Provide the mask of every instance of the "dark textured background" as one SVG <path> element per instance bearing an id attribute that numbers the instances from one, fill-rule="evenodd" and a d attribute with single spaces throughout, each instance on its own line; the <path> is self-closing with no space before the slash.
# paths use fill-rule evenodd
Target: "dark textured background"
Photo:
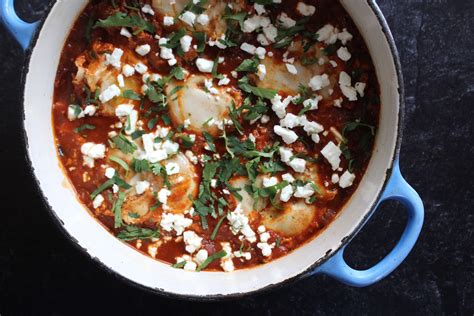
<path id="1" fill-rule="evenodd" d="M 426 211 L 425 225 L 417 245 L 404 263 L 388 278 L 369 288 L 357 289 L 346 286 L 324 276 L 313 277 L 272 292 L 231 302 L 217 303 L 197 303 L 166 299 L 132 287 L 105 272 L 73 246 L 53 223 L 46 211 L 28 173 L 21 141 L 20 75 L 24 57 L 19 47 L 0 25 L 0 137 L 0 165 L 6 175 L 1 182 L 0 196 L 2 216 L 0 220 L 0 315 L 62 315 L 107 313 L 158 314 L 228 314 L 290 315 L 379 314 L 474 315 L 473 267 L 474 146 L 473 142 L 474 92 L 474 0 L 378 0 L 391 28 L 400 51 L 406 85 L 407 119 L 401 157 L 401 168 L 408 181 L 416 188 L 425 201 Z M 406 218 L 402 209 L 395 204 L 387 204 L 364 229 L 346 252 L 347 259 L 357 268 L 367 267 L 376 262 L 394 245 L 404 226 Z M 17 0 L 21 14 L 31 20 L 42 16 L 48 0 Z"/>

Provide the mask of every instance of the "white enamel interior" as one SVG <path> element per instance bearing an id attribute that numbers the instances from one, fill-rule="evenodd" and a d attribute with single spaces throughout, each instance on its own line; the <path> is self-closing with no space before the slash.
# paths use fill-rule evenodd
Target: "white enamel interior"
<path id="1" fill-rule="evenodd" d="M 379 22 L 368 2 L 359 0 L 342 0 L 343 4 L 358 26 L 368 45 L 374 61 L 381 86 L 381 96 L 382 106 L 380 126 L 376 140 L 376 148 L 367 173 L 361 183 L 359 188 L 338 218 L 317 238 L 285 257 L 254 269 L 237 271 L 233 273 L 207 272 L 195 273 L 174 269 L 163 263 L 150 259 L 119 241 L 106 231 L 79 203 L 60 168 L 52 133 L 51 110 L 54 80 L 63 44 L 75 19 L 86 4 L 86 0 L 67 1 L 59 0 L 54 6 L 43 27 L 31 57 L 25 90 L 25 126 L 29 145 L 28 152 L 37 178 L 44 195 L 58 218 L 64 223 L 64 229 L 93 257 L 97 258 L 105 265 L 124 277 L 144 286 L 174 294 L 195 296 L 224 295 L 251 292 L 296 276 L 324 257 L 328 250 L 336 250 L 341 244 L 341 240 L 352 233 L 361 223 L 376 201 L 386 179 L 386 172 L 390 168 L 394 154 L 398 132 L 399 93 L 396 69 L 390 48 Z"/>

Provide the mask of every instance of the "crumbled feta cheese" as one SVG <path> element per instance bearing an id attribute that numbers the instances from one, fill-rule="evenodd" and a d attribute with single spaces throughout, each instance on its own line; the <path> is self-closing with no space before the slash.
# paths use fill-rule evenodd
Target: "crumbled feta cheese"
<path id="1" fill-rule="evenodd" d="M 206 73 L 211 73 L 214 66 L 214 62 L 213 61 L 202 58 L 198 58 L 196 61 L 196 66 L 198 67 L 199 71 Z"/>
<path id="2" fill-rule="evenodd" d="M 289 162 L 292 157 L 293 157 L 293 153 L 292 150 L 285 147 L 280 147 L 279 150 L 280 155 L 281 159 L 281 161 L 285 163 Z"/>
<path id="3" fill-rule="evenodd" d="M 175 231 L 177 236 L 178 236 L 182 235 L 184 231 L 187 227 L 191 226 L 193 221 L 191 219 L 185 218 L 183 214 L 163 213 L 161 218 L 160 225 L 162 229 L 168 232 Z"/>
<path id="4" fill-rule="evenodd" d="M 122 69 L 122 73 L 125 77 L 129 77 L 133 75 L 134 75 L 135 71 L 134 67 L 131 66 L 127 64 L 125 65 L 124 65 Z"/>
<path id="5" fill-rule="evenodd" d="M 295 179 L 291 174 L 287 173 L 285 174 L 283 174 L 282 177 L 283 180 L 289 182 L 287 183 L 292 183 L 296 180 Z"/>
<path id="6" fill-rule="evenodd" d="M 270 117 L 267 115 L 262 115 L 261 122 L 262 124 L 266 124 L 270 121 Z"/>
<path id="7" fill-rule="evenodd" d="M 269 25 L 263 28 L 263 33 L 268 40 L 268 41 L 273 42 L 275 42 L 278 35 L 278 30 L 273 24 L 269 24 Z"/>
<path id="8" fill-rule="evenodd" d="M 259 243 L 258 242 L 257 247 L 262 250 L 261 251 L 263 256 L 268 257 L 272 254 L 272 249 L 273 247 L 267 243 Z"/>
<path id="9" fill-rule="evenodd" d="M 105 103 L 111 100 L 116 97 L 120 96 L 121 92 L 120 88 L 117 85 L 113 84 L 101 92 L 99 96 L 99 100 L 103 103 Z"/>
<path id="10" fill-rule="evenodd" d="M 245 42 L 241 44 L 240 49 L 250 54 L 254 55 L 256 53 L 256 49 L 258 49 L 253 45 Z"/>
<path id="11" fill-rule="evenodd" d="M 256 12 L 258 15 L 262 15 L 266 13 L 266 11 L 264 5 L 258 4 L 259 3 L 254 3 L 254 8 Z"/>
<path id="12" fill-rule="evenodd" d="M 290 64 L 286 63 L 288 64 L 285 64 L 288 71 L 290 73 L 294 75 L 297 75 L 298 74 L 298 70 L 297 69 L 294 65 Z"/>
<path id="13" fill-rule="evenodd" d="M 256 242 L 256 236 L 255 234 L 249 225 L 249 220 L 247 216 L 243 212 L 240 204 L 238 204 L 235 210 L 227 214 L 227 219 L 231 225 L 230 227 L 233 234 L 236 235 L 240 233 L 244 235 L 248 241 L 252 242 Z"/>
<path id="14" fill-rule="evenodd" d="M 274 132 L 278 135 L 282 137 L 283 141 L 287 144 L 291 144 L 295 142 L 298 138 L 298 135 L 294 132 L 288 129 L 282 127 L 278 125 L 275 125 L 274 128 Z"/>
<path id="15" fill-rule="evenodd" d="M 298 186 L 296 189 L 294 196 L 298 198 L 308 198 L 312 196 L 315 192 L 315 191 L 311 183 L 309 183 L 304 186 Z"/>
<path id="16" fill-rule="evenodd" d="M 194 231 L 185 231 L 183 234 L 183 239 L 186 246 L 185 245 L 185 250 L 189 253 L 193 253 L 200 248 L 201 248 L 201 245 L 203 238 L 199 237 Z"/>
<path id="17" fill-rule="evenodd" d="M 87 105 L 84 109 L 83 114 L 86 116 L 94 116 L 97 110 L 96 106 L 92 105 Z"/>
<path id="18" fill-rule="evenodd" d="M 200 265 L 206 261 L 208 257 L 208 251 L 204 249 L 202 249 L 198 251 L 195 256 L 194 259 L 196 262 L 197 263 Z"/>
<path id="19" fill-rule="evenodd" d="M 352 56 L 348 49 L 346 47 L 342 47 L 337 50 L 337 56 L 342 60 L 346 62 L 350 60 Z"/>
<path id="20" fill-rule="evenodd" d="M 303 102 L 303 104 L 304 108 L 308 108 L 310 110 L 316 110 L 318 109 L 318 105 L 319 101 L 317 98 L 312 98 L 314 99 L 308 99 Z"/>
<path id="21" fill-rule="evenodd" d="M 339 85 L 342 92 L 348 99 L 350 101 L 357 101 L 357 92 L 355 88 L 351 86 L 351 78 L 346 72 L 342 71 L 340 74 L 339 79 Z"/>
<path id="22" fill-rule="evenodd" d="M 180 20 L 192 27 L 194 24 L 196 19 L 196 15 L 192 12 L 190 11 L 185 11 L 179 18 Z"/>
<path id="23" fill-rule="evenodd" d="M 136 126 L 138 119 L 138 111 L 134 110 L 133 110 L 128 117 L 126 126 L 125 131 L 127 135 L 131 135 L 136 130 Z"/>
<path id="24" fill-rule="evenodd" d="M 230 79 L 226 76 L 228 75 L 224 75 L 224 77 L 223 78 L 219 80 L 218 85 L 219 86 L 228 85 L 230 83 Z"/>
<path id="25" fill-rule="evenodd" d="M 310 82 L 309 83 L 310 88 L 314 91 L 318 91 L 330 85 L 330 83 L 329 78 L 327 74 L 322 74 L 324 75 L 317 75 L 311 78 Z"/>
<path id="26" fill-rule="evenodd" d="M 124 88 L 125 86 L 124 76 L 121 74 L 120 73 L 117 77 L 117 81 L 120 88 Z"/>
<path id="27" fill-rule="evenodd" d="M 286 28 L 290 28 L 296 25 L 296 21 L 292 19 L 284 12 L 283 13 L 282 12 L 278 18 L 278 20 L 283 27 Z"/>
<path id="28" fill-rule="evenodd" d="M 315 14 L 316 9 L 314 6 L 305 4 L 306 3 L 300 2 L 297 5 L 297 10 L 301 15 L 306 16 L 311 16 Z"/>
<path id="29" fill-rule="evenodd" d="M 142 8 L 141 10 L 142 12 L 150 15 L 154 15 L 155 13 L 151 6 L 149 4 L 145 4 Z"/>
<path id="30" fill-rule="evenodd" d="M 333 44 L 337 41 L 338 37 L 336 30 L 333 25 L 327 24 L 324 26 L 316 32 L 318 39 L 319 42 L 323 42 L 329 45 L 329 44 Z"/>
<path id="31" fill-rule="evenodd" d="M 147 44 L 143 45 L 137 46 L 135 50 L 138 55 L 144 56 L 148 54 L 151 50 L 151 46 Z"/>
<path id="32" fill-rule="evenodd" d="M 106 65 L 110 65 L 117 69 L 120 69 L 121 67 L 121 57 L 122 57 L 124 52 L 123 50 L 119 48 L 115 48 L 112 53 L 113 54 L 105 54 L 105 59 L 106 57 L 105 63 Z"/>
<path id="33" fill-rule="evenodd" d="M 353 39 L 353 35 L 348 32 L 347 29 L 343 29 L 343 31 L 337 34 L 338 39 L 342 42 L 343 45 L 346 45 L 348 41 L 352 40 Z"/>
<path id="34" fill-rule="evenodd" d="M 257 68 L 257 76 L 258 76 L 260 80 L 264 80 L 265 77 L 267 73 L 266 68 L 267 67 L 263 64 L 259 64 Z"/>
<path id="35" fill-rule="evenodd" d="M 321 153 L 327 160 L 331 165 L 333 170 L 337 170 L 339 167 L 341 161 L 340 157 L 342 153 L 342 152 L 339 147 L 332 142 L 331 140 L 321 151 Z"/>
<path id="36" fill-rule="evenodd" d="M 163 25 L 165 26 L 169 26 L 174 25 L 174 18 L 170 16 L 164 16 L 163 21 Z"/>
<path id="37" fill-rule="evenodd" d="M 249 18 L 245 20 L 242 26 L 242 31 L 245 33 L 250 33 L 261 27 L 267 27 L 271 22 L 270 18 L 263 16 L 254 15 Z"/>
<path id="38" fill-rule="evenodd" d="M 300 158 L 295 158 L 293 159 L 287 163 L 294 171 L 298 173 L 302 173 L 305 171 L 306 167 L 306 162 L 304 159 Z"/>
<path id="39" fill-rule="evenodd" d="M 197 17 L 196 21 L 197 23 L 202 25 L 205 26 L 209 24 L 209 16 L 206 14 L 201 14 Z"/>
<path id="40" fill-rule="evenodd" d="M 358 94 L 362 97 L 364 97 L 365 93 L 366 83 L 358 82 L 355 84 L 355 88 Z"/>
<path id="41" fill-rule="evenodd" d="M 94 160 L 97 159 L 101 159 L 105 158 L 105 153 L 106 149 L 105 145 L 101 144 L 97 144 L 90 142 L 86 143 L 81 146 L 81 153 L 83 154 L 84 164 L 91 168 L 95 167 L 94 166 Z"/>
<path id="42" fill-rule="evenodd" d="M 132 34 L 124 27 L 122 27 L 120 33 L 123 37 L 124 36 L 128 38 L 131 38 L 132 36 Z"/>
<path id="43" fill-rule="evenodd" d="M 265 188 L 272 187 L 278 184 L 278 179 L 276 177 L 272 177 L 270 178 L 264 178 L 263 181 L 263 185 Z"/>
<path id="44" fill-rule="evenodd" d="M 297 116 L 291 113 L 287 113 L 284 119 L 280 120 L 280 125 L 283 127 L 287 128 L 292 129 L 296 127 L 301 125 L 301 122 L 300 117 Z"/>
<path id="45" fill-rule="evenodd" d="M 266 231 L 266 227 L 264 225 L 260 225 L 257 229 L 258 232 L 260 233 L 264 233 Z"/>
<path id="46" fill-rule="evenodd" d="M 196 271 L 197 267 L 197 264 L 195 262 L 191 261 L 186 261 L 186 262 L 183 268 L 185 271 L 189 271 L 192 272 Z"/>
<path id="47" fill-rule="evenodd" d="M 164 149 L 167 153 L 168 155 L 172 155 L 177 153 L 179 149 L 179 144 L 171 141 L 170 140 L 166 140 L 162 145 L 162 149 Z"/>
<path id="48" fill-rule="evenodd" d="M 172 175 L 178 174 L 180 172 L 180 168 L 179 164 L 172 162 L 168 162 L 165 167 L 167 175 L 171 176 Z"/>
<path id="49" fill-rule="evenodd" d="M 287 185 L 281 190 L 280 199 L 283 202 L 288 202 L 292 196 L 294 192 L 292 185 Z"/>
<path id="50" fill-rule="evenodd" d="M 226 272 L 231 272 L 235 270 L 235 268 L 232 259 L 224 259 L 222 260 L 221 261 L 221 265 L 222 269 Z"/>
<path id="51" fill-rule="evenodd" d="M 259 59 L 263 60 L 265 58 L 266 54 L 266 49 L 262 47 L 258 47 L 257 49 L 256 47 L 255 53 L 258 57 Z"/>
<path id="52" fill-rule="evenodd" d="M 151 184 L 147 181 L 138 181 L 135 186 L 136 193 L 139 195 L 143 194 L 145 191 L 149 189 L 150 185 Z"/>
<path id="53" fill-rule="evenodd" d="M 272 105 L 272 109 L 279 118 L 282 119 L 286 116 L 286 109 L 290 102 L 291 102 L 292 98 L 291 96 L 287 97 L 283 101 L 281 96 L 277 94 L 271 101 Z"/>
<path id="54" fill-rule="evenodd" d="M 340 178 L 338 174 L 334 173 L 334 175 L 333 173 L 331 177 L 331 181 L 333 184 L 337 184 L 339 182 Z"/>
<path id="55" fill-rule="evenodd" d="M 120 118 L 123 117 L 130 115 L 134 108 L 134 105 L 132 104 L 119 104 L 115 110 L 115 115 Z"/>
<path id="56" fill-rule="evenodd" d="M 69 121 L 73 121 L 79 118 L 83 118 L 85 115 L 81 107 L 78 105 L 76 105 L 72 104 L 68 106 L 67 116 Z"/>
<path id="57" fill-rule="evenodd" d="M 148 71 L 148 67 L 142 63 L 139 63 L 135 65 L 135 71 L 138 72 L 138 73 L 143 75 L 144 74 Z"/>
<path id="58" fill-rule="evenodd" d="M 185 153 L 185 155 L 191 163 L 195 165 L 199 163 L 198 158 L 192 151 L 188 150 Z"/>
<path id="59" fill-rule="evenodd" d="M 158 201 L 166 206 L 168 198 L 171 194 L 171 191 L 165 188 L 162 188 L 158 193 Z"/>
<path id="60" fill-rule="evenodd" d="M 116 172 L 114 168 L 109 168 L 111 167 L 107 168 L 106 167 L 105 173 L 105 175 L 108 179 L 112 179 L 115 175 Z"/>
<path id="61" fill-rule="evenodd" d="M 346 188 L 352 186 L 356 176 L 348 171 L 345 171 L 342 175 L 339 180 L 339 186 L 342 188 Z"/>
<path id="62" fill-rule="evenodd" d="M 193 38 L 191 36 L 187 35 L 184 35 L 180 40 L 181 47 L 184 53 L 189 52 L 189 50 L 190 50 Z"/>
<path id="63" fill-rule="evenodd" d="M 93 201 L 93 209 L 94 207 L 96 209 L 100 207 L 105 200 L 103 196 L 101 195 L 103 194 L 100 194 L 96 196 Z"/>
<path id="64" fill-rule="evenodd" d="M 210 94 L 218 94 L 218 90 L 213 86 L 213 80 L 211 79 L 205 79 L 204 81 L 204 85 L 207 90 Z"/>

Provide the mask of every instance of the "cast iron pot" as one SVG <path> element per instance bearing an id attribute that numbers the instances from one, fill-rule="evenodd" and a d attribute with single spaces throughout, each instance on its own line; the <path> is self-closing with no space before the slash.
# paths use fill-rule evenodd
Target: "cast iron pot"
<path id="1" fill-rule="evenodd" d="M 334 221 L 316 238 L 284 257 L 252 269 L 240 270 L 232 273 L 214 272 L 193 273 L 172 268 L 168 265 L 145 256 L 115 238 L 89 213 L 77 199 L 73 190 L 61 168 L 56 152 L 52 127 L 51 111 L 55 76 L 61 52 L 69 31 L 86 4 L 88 0 L 54 0 L 42 21 L 30 24 L 19 19 L 14 10 L 13 0 L 0 0 L 0 18 L 28 55 L 24 79 L 23 101 L 25 142 L 33 175 L 51 214 L 71 241 L 77 245 L 93 259 L 118 276 L 136 285 L 159 293 L 193 299 L 212 299 L 242 296 L 278 286 L 290 281 L 317 274 L 327 274 L 346 284 L 359 287 L 368 286 L 383 279 L 402 263 L 413 247 L 422 228 L 424 209 L 420 197 L 404 179 L 400 172 L 398 159 L 403 121 L 404 101 L 402 77 L 399 60 L 394 41 L 381 11 L 373 0 L 340 0 L 358 27 L 367 44 L 375 65 L 381 88 L 381 111 L 379 129 L 376 137 L 374 152 L 365 175 L 353 196 Z M 374 266 L 366 270 L 356 270 L 347 265 L 343 257 L 345 247 L 376 211 L 382 201 L 395 200 L 402 202 L 408 212 L 407 225 L 398 243 L 386 257 Z"/>

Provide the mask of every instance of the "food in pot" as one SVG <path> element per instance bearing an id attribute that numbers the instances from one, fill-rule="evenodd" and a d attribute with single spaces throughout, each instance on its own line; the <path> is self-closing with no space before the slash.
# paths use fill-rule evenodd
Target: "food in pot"
<path id="1" fill-rule="evenodd" d="M 380 111 L 379 88 L 373 64 L 363 39 L 339 2 L 331 0 L 279 1 L 210 0 L 143 1 L 91 1 L 77 20 L 65 44 L 57 74 L 52 114 L 58 152 L 65 171 L 79 198 L 95 217 L 115 236 L 140 251 L 175 268 L 191 271 L 231 271 L 263 264 L 287 254 L 313 238 L 330 223 L 355 191 L 364 174 L 371 156 Z"/>

